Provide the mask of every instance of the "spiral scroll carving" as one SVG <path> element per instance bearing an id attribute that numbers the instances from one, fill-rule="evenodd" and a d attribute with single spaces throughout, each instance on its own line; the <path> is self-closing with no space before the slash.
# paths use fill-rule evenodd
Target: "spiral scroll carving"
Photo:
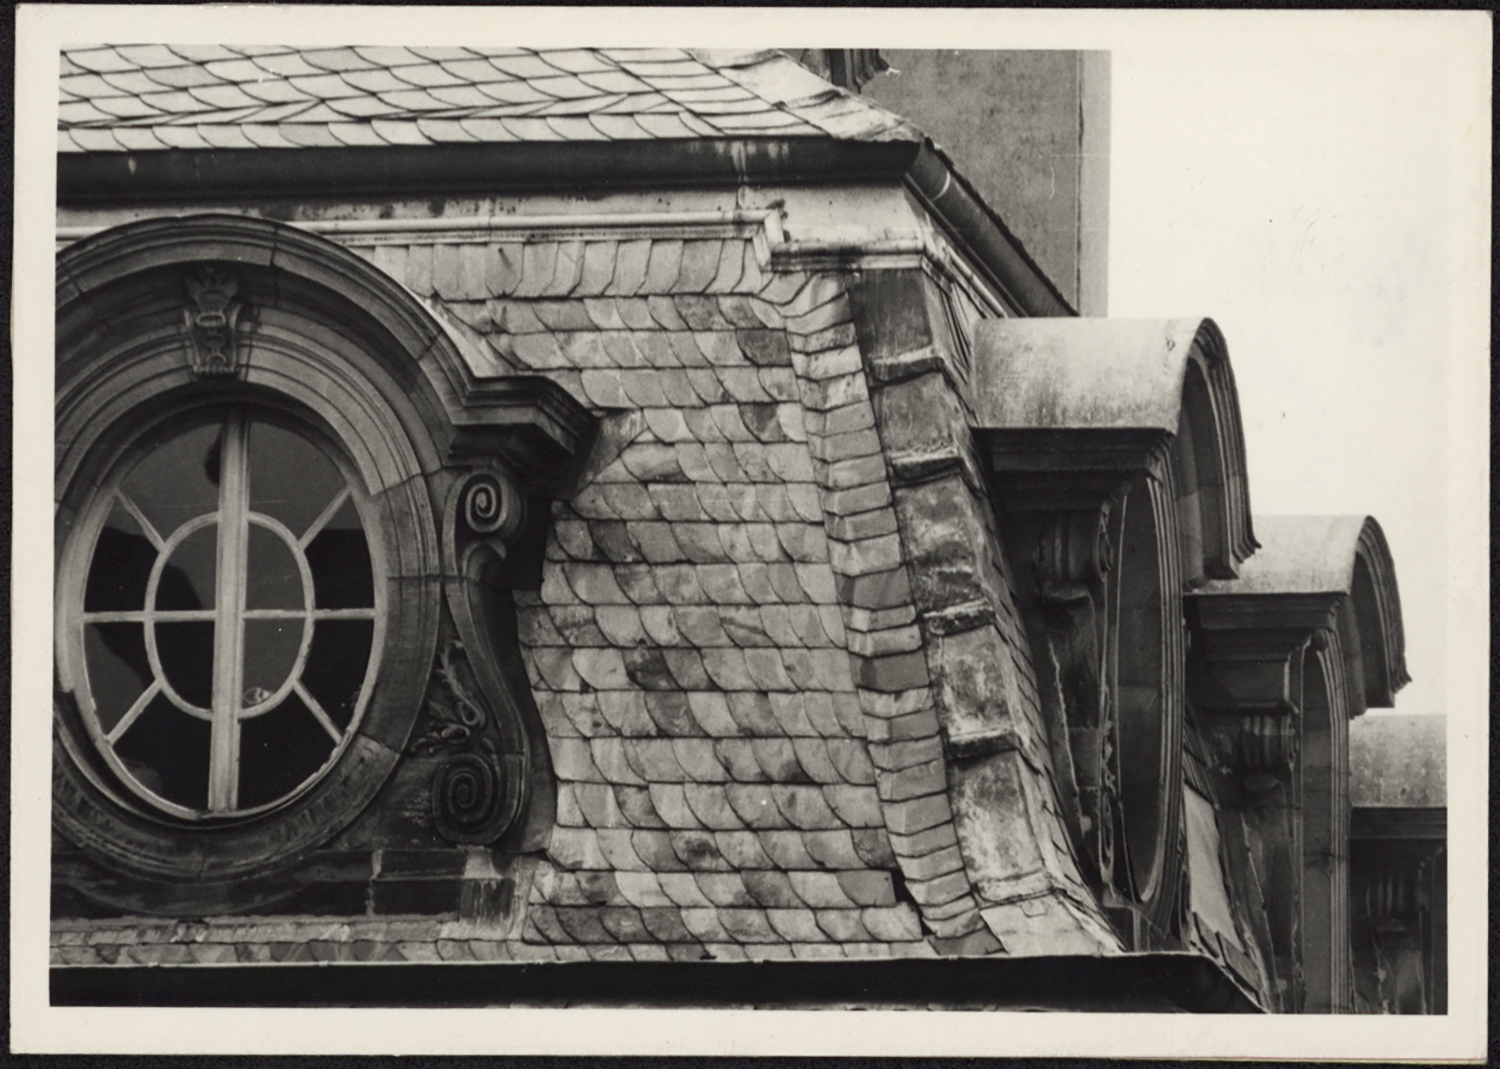
<path id="1" fill-rule="evenodd" d="M 464 525 L 475 534 L 507 536 L 519 528 L 522 518 L 522 506 L 520 495 L 506 480 L 492 473 L 482 472 L 472 475 L 464 488 L 461 508 Z"/>
<path id="2" fill-rule="evenodd" d="M 440 766 L 435 775 L 432 792 L 433 817 L 442 835 L 453 842 L 485 842 L 494 837 L 498 826 L 504 822 L 506 788 L 503 769 L 473 752 L 454 754 Z"/>
<path id="3" fill-rule="evenodd" d="M 488 844 L 503 834 L 516 814 L 518 782 L 514 782 L 514 761 L 507 758 L 489 706 L 477 688 L 463 643 L 455 639 L 440 648 L 434 678 L 438 689 L 428 701 L 421 730 L 411 745 L 411 753 L 444 757 L 431 779 L 431 812 L 437 830 L 447 841 L 464 844 Z"/>

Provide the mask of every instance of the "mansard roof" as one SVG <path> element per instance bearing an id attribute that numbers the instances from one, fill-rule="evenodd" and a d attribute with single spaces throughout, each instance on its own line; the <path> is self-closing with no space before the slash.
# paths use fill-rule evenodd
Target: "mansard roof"
<path id="1" fill-rule="evenodd" d="M 592 142 L 773 136 L 921 142 L 921 134 L 898 116 L 826 82 L 780 52 L 671 49 L 545 49 L 470 47 L 385 47 L 195 46 L 150 44 L 64 48 L 60 83 L 59 152 L 68 153 L 137 152 L 177 149 L 334 148 L 520 142 Z"/>

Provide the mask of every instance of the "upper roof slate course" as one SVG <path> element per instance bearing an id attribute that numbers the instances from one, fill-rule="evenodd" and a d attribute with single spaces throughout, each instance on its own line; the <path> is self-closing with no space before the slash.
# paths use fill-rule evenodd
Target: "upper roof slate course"
<path id="1" fill-rule="evenodd" d="M 379 47 L 314 48 L 246 46 L 120 45 L 65 47 L 61 56 L 59 151 L 69 153 L 197 149 L 334 147 L 526 141 L 593 141 L 786 136 L 868 140 L 920 140 L 921 134 L 899 117 L 830 84 L 777 51 Z"/>

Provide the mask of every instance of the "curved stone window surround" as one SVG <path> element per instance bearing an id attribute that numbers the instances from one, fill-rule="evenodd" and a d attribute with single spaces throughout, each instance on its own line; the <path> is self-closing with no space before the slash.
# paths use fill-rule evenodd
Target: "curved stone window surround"
<path id="1" fill-rule="evenodd" d="M 1230 577 L 1256 544 L 1251 532 L 1237 401 L 1222 336 L 1211 321 L 1008 320 L 981 324 L 977 332 L 975 427 L 1026 606 L 1043 700 L 1054 726 L 1051 750 L 1076 850 L 1130 944 L 1140 949 L 1175 945 L 1181 849 L 1183 684 L 1186 643 L 1181 597 L 1211 576 Z"/>
<path id="2" fill-rule="evenodd" d="M 1167 481 L 1146 479 L 1129 491 L 1114 509 L 1123 515 L 1114 526 L 1117 556 L 1107 584 L 1108 627 L 1115 640 L 1113 674 L 1117 799 L 1121 822 L 1116 881 L 1138 901 L 1153 901 L 1160 893 L 1174 845 L 1169 840 L 1179 803 L 1162 785 L 1174 770 L 1173 750 L 1180 749 L 1179 706 L 1181 641 L 1171 623 L 1176 604 L 1173 594 L 1181 582 L 1173 554 L 1160 552 L 1163 531 L 1172 531 L 1174 496 Z"/>
<path id="3" fill-rule="evenodd" d="M 551 820 L 547 754 L 528 694 L 519 693 L 487 648 L 507 640 L 505 585 L 524 581 L 525 547 L 538 542 L 547 509 L 525 509 L 524 496 L 555 491 L 591 432 L 590 415 L 556 385 L 536 377 L 484 378 L 456 334 L 389 278 L 343 248 L 285 226 L 236 216 L 206 215 L 126 224 L 69 247 L 58 258 L 56 449 L 59 655 L 55 708 L 54 819 L 63 835 L 105 865 L 152 887 L 152 909 L 211 911 L 236 897 L 233 888 L 284 868 L 328 840 L 366 807 L 413 740 L 430 683 L 445 667 L 489 723 L 444 764 L 431 789 L 455 819 L 440 829 L 454 842 L 530 843 Z M 165 809 L 132 789 L 92 740 L 92 702 L 65 623 L 79 616 L 69 597 L 83 588 L 100 490 L 128 467 L 141 434 L 200 412 L 266 412 L 336 456 L 350 482 L 377 567 L 374 616 L 390 623 L 374 640 L 377 679 L 327 765 L 291 790 L 243 807 L 224 790 L 206 806 Z M 440 629 L 457 628 L 464 650 L 443 662 L 437 655 Z M 481 754 L 491 782 L 476 780 L 468 750 Z"/>

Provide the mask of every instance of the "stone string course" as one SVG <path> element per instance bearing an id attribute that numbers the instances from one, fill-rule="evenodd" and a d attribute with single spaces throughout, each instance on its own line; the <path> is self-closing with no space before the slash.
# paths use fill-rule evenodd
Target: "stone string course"
<path id="1" fill-rule="evenodd" d="M 846 275 L 770 271 L 747 239 L 355 245 L 353 249 L 484 340 L 501 370 L 544 371 L 602 414 L 611 446 L 582 492 L 555 506 L 540 590 L 518 596 L 521 647 L 557 775 L 557 823 L 544 859 L 522 884 L 524 923 L 506 934 L 457 920 L 255 921 L 167 925 L 112 943 L 107 923 L 55 930 L 54 961 L 153 961 L 713 959 L 1110 951 L 1118 947 L 1077 873 L 1059 816 L 1028 653 L 954 377 L 895 355 L 860 351 Z M 1011 747 L 971 761 L 950 758 L 947 738 L 1007 732 Z"/>

